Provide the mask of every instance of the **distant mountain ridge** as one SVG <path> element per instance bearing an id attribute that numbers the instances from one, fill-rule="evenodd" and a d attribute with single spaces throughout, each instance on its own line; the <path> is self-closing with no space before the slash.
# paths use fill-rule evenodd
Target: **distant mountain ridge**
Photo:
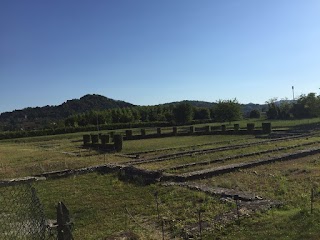
<path id="1" fill-rule="evenodd" d="M 13 126 L 17 125 L 23 128 L 32 128 L 37 125 L 45 125 L 53 121 L 57 121 L 68 117 L 74 114 L 79 114 L 84 113 L 90 111 L 100 111 L 108 109 L 117 108 L 121 108 L 132 107 L 136 105 L 123 101 L 111 99 L 100 95 L 94 94 L 88 94 L 78 99 L 68 100 L 60 105 L 56 106 L 52 106 L 36 107 L 32 108 L 30 107 L 20 110 L 15 110 L 11 112 L 5 112 L 0 114 L 0 124 L 4 125 L 4 126 L 9 124 Z"/>

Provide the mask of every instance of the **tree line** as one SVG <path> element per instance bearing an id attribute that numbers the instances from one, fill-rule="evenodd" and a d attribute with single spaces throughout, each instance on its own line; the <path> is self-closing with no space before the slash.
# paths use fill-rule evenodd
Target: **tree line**
<path id="1" fill-rule="evenodd" d="M 49 118 L 36 118 L 33 125 L 26 129 L 21 128 L 18 124 L 7 122 L 7 125 L 0 125 L 0 131 L 15 131 L 55 129 L 66 129 L 73 128 L 78 130 L 85 129 L 92 126 L 100 126 L 104 125 L 115 126 L 129 126 L 133 124 L 137 125 L 152 126 L 156 123 L 159 124 L 171 125 L 194 124 L 200 122 L 226 122 L 237 121 L 244 117 L 253 118 L 260 118 L 262 110 L 268 119 L 295 119 L 320 117 L 320 97 L 314 93 L 310 93 L 306 95 L 302 95 L 294 101 L 285 100 L 279 101 L 274 98 L 266 102 L 264 109 L 250 109 L 250 112 L 244 113 L 244 106 L 238 103 L 237 99 L 229 100 L 220 100 L 209 107 L 197 107 L 187 102 L 183 102 L 172 104 L 153 106 L 137 106 L 121 107 L 103 110 L 92 110 L 81 113 L 75 113 L 70 116 L 60 120 L 53 120 Z M 27 119 L 21 116 L 21 123 L 31 118 L 29 114 Z M 14 121 L 19 121 L 16 117 Z M 37 127 L 40 124 L 41 128 Z"/>
<path id="2" fill-rule="evenodd" d="M 81 114 L 74 115 L 67 118 L 64 123 L 66 127 L 73 127 L 106 124 L 122 123 L 153 122 L 168 122 L 172 124 L 185 124 L 200 120 L 209 120 L 217 122 L 229 122 L 239 120 L 243 118 L 243 114 L 242 107 L 236 99 L 231 100 L 220 100 L 214 104 L 211 108 L 199 107 L 195 107 L 187 102 L 183 102 L 172 105 L 146 106 L 140 106 L 125 108 L 110 109 L 103 111 L 91 111 Z M 320 96 L 318 96 L 314 93 L 308 93 L 310 94 L 300 96 L 297 100 L 293 101 L 286 100 L 278 101 L 275 97 L 266 102 L 266 111 L 265 113 L 268 119 L 295 119 L 320 117 Z M 255 118 L 260 118 L 261 114 L 260 110 L 254 109 L 244 117 Z"/>
<path id="3" fill-rule="evenodd" d="M 271 99 L 265 103 L 267 103 L 267 109 L 266 114 L 269 119 L 296 119 L 309 118 L 320 117 L 320 95 L 316 96 L 316 93 L 310 93 L 306 95 L 301 95 L 297 100 L 291 101 L 285 100 L 278 102 L 276 98 Z"/>
<path id="4" fill-rule="evenodd" d="M 185 101 L 178 104 L 172 105 L 146 106 L 142 106 L 126 108 L 109 109 L 104 111 L 91 111 L 81 114 L 72 115 L 65 120 L 65 126 L 71 127 L 106 124 L 121 123 L 150 122 L 169 122 L 173 124 L 187 124 L 194 120 L 213 120 L 222 122 L 225 121 L 232 121 L 241 119 L 242 115 L 241 106 L 236 99 L 232 100 L 220 100 L 211 108 L 199 107 L 195 107 Z"/>

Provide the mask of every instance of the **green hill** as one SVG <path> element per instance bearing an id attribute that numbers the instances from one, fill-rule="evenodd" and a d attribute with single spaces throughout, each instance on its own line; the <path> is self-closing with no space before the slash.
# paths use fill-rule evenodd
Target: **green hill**
<path id="1" fill-rule="evenodd" d="M 71 115 L 76 114 L 82 113 L 90 111 L 99 111 L 114 108 L 122 108 L 135 106 L 133 104 L 108 98 L 100 95 L 93 94 L 89 94 L 77 99 L 69 100 L 57 106 L 51 106 L 37 107 L 33 108 L 29 107 L 21 110 L 15 110 L 11 112 L 5 112 L 0 115 L 0 124 L 4 130 L 25 129 L 36 129 L 40 127 L 45 127 L 51 124 L 57 124 L 57 122 L 66 118 Z"/>

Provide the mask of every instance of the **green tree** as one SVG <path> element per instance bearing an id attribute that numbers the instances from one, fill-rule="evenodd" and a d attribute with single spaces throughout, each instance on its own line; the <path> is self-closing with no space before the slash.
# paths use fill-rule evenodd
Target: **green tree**
<path id="1" fill-rule="evenodd" d="M 76 125 L 76 116 L 71 116 L 67 118 L 66 118 L 64 122 L 64 125 L 67 127 L 75 127 Z"/>
<path id="2" fill-rule="evenodd" d="M 149 121 L 154 122 L 154 121 L 158 121 L 158 116 L 157 109 L 154 107 L 149 107 L 148 115 Z"/>
<path id="3" fill-rule="evenodd" d="M 78 120 L 78 125 L 81 126 L 86 126 L 90 123 L 88 123 L 88 117 L 87 119 L 86 114 L 80 114 L 79 116 L 78 114 L 77 120 L 78 118 L 77 122 Z"/>
<path id="4" fill-rule="evenodd" d="M 307 95 L 301 95 L 297 101 L 293 106 L 292 109 L 292 113 L 295 118 L 306 118 L 319 117 L 320 115 L 320 96 L 316 96 L 316 94 L 314 93 L 310 93 Z"/>
<path id="5" fill-rule="evenodd" d="M 129 123 L 134 121 L 134 117 L 132 113 L 131 109 L 127 108 L 123 108 L 121 112 L 119 122 L 124 123 Z"/>
<path id="6" fill-rule="evenodd" d="M 259 110 L 255 109 L 251 111 L 249 115 L 249 118 L 260 118 L 261 116 L 261 114 Z"/>
<path id="7" fill-rule="evenodd" d="M 140 107 L 136 108 L 138 109 L 140 117 L 140 120 L 143 122 L 148 122 L 149 120 L 148 112 L 147 108 L 149 107 Z"/>
<path id="8" fill-rule="evenodd" d="M 289 119 L 291 116 L 292 107 L 292 103 L 286 99 L 284 100 L 283 100 L 280 104 L 278 108 L 279 110 L 279 114 L 278 118 L 283 119 Z"/>
<path id="9" fill-rule="evenodd" d="M 186 124 L 184 123 L 189 123 L 193 118 L 194 113 L 192 105 L 188 103 L 181 103 L 177 105 L 173 108 L 173 113 L 174 121 L 177 123 Z"/>
<path id="10" fill-rule="evenodd" d="M 200 107 L 194 109 L 194 119 L 199 120 L 210 119 L 210 110 L 207 108 L 198 108 Z"/>
<path id="11" fill-rule="evenodd" d="M 279 115 L 280 110 L 276 103 L 277 99 L 278 98 L 273 98 L 266 102 L 267 106 L 268 104 L 268 110 L 267 108 L 266 114 L 269 119 L 276 119 L 280 116 Z"/>
<path id="12" fill-rule="evenodd" d="M 140 121 L 141 120 L 141 116 L 139 111 L 137 107 L 133 108 L 131 108 L 132 114 L 135 122 Z"/>
<path id="13" fill-rule="evenodd" d="M 239 120 L 242 118 L 241 107 L 241 106 L 236 99 L 232 99 L 234 100 L 220 100 L 214 105 L 213 112 L 214 117 L 216 121 L 223 122 L 227 121 L 229 122 Z"/>
<path id="14" fill-rule="evenodd" d="M 119 123 L 120 121 L 121 116 L 122 112 L 121 109 L 112 109 L 111 113 L 112 123 Z"/>
<path id="15" fill-rule="evenodd" d="M 102 112 L 98 111 L 90 111 L 85 114 L 86 119 L 87 117 L 87 122 L 91 125 L 98 125 L 105 124 L 105 116 Z"/>

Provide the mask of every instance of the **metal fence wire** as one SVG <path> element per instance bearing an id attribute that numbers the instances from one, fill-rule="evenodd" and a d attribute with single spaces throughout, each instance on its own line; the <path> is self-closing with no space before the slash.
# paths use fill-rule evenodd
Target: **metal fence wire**
<path id="1" fill-rule="evenodd" d="M 0 239 L 5 240 L 41 240 L 45 239 L 46 231 L 46 222 L 45 217 L 42 206 L 34 188 L 28 183 L 25 184 L 7 185 L 6 186 L 0 185 Z"/>

